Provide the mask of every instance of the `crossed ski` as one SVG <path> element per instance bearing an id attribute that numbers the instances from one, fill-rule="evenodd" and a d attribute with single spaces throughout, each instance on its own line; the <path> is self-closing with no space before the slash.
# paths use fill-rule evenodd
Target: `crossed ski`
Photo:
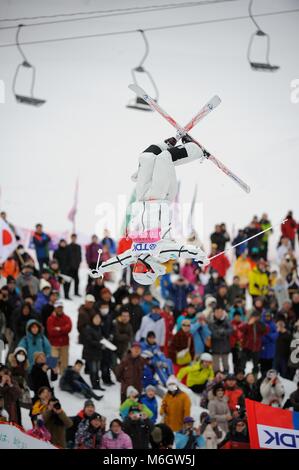
<path id="1" fill-rule="evenodd" d="M 176 137 L 177 141 L 185 135 L 201 120 L 220 104 L 220 98 L 216 95 L 195 115 L 185 127 L 180 126 L 167 112 L 162 109 L 160 105 L 145 92 L 142 88 L 135 84 L 132 84 L 128 87 L 133 91 L 149 105 L 152 109 L 156 111 L 170 123 L 174 127 L 177 129 L 177 133 Z M 209 152 L 197 141 L 190 136 L 193 142 L 197 144 L 201 149 L 205 157 L 212 162 L 223 172 L 237 183 L 245 192 L 250 193 L 250 187 L 221 162 L 221 161 Z"/>

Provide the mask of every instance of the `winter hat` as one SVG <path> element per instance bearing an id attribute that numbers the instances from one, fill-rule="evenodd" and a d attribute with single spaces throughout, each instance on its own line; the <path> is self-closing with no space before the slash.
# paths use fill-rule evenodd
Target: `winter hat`
<path id="1" fill-rule="evenodd" d="M 223 392 L 225 391 L 224 386 L 220 383 L 216 384 L 213 388 L 213 394 L 215 397 L 218 390 L 223 390 Z"/>
<path id="2" fill-rule="evenodd" d="M 213 360 L 212 355 L 208 353 L 202 353 L 200 357 L 200 360 L 203 361 L 212 362 Z"/>
<path id="3" fill-rule="evenodd" d="M 40 281 L 40 286 L 39 286 L 41 291 L 46 288 L 50 288 L 51 290 L 51 284 L 49 282 L 42 278 Z"/>
<path id="4" fill-rule="evenodd" d="M 194 423 L 195 419 L 190 416 L 188 416 L 184 418 L 183 421 L 184 425 L 186 423 Z"/>
<path id="5" fill-rule="evenodd" d="M 85 401 L 84 404 L 84 409 L 89 406 L 93 406 L 95 408 L 94 402 L 90 399 L 89 399 Z"/>
<path id="6" fill-rule="evenodd" d="M 145 359 L 151 359 L 153 357 L 153 353 L 150 351 L 146 350 L 142 352 L 141 357 L 143 357 Z"/>
<path id="7" fill-rule="evenodd" d="M 206 308 L 210 307 L 214 302 L 216 305 L 217 301 L 216 298 L 215 298 L 211 296 L 210 296 L 206 298 L 205 302 L 205 306 Z"/>
<path id="8" fill-rule="evenodd" d="M 152 391 L 156 391 L 156 389 L 153 385 L 149 385 L 145 388 L 145 392 L 152 390 Z"/>
<path id="9" fill-rule="evenodd" d="M 179 383 L 177 379 L 174 375 L 170 375 L 168 379 L 167 380 L 166 384 L 167 388 L 170 384 L 174 384 L 178 386 L 179 386 Z"/>
<path id="10" fill-rule="evenodd" d="M 19 352 L 20 354 L 20 352 L 25 354 L 26 358 L 27 356 L 27 351 L 26 349 L 21 347 L 18 347 L 14 350 L 13 355 L 16 356 Z"/>
<path id="11" fill-rule="evenodd" d="M 88 418 L 90 422 L 91 421 L 97 419 L 97 420 L 101 420 L 102 418 L 102 416 L 98 413 L 96 412 L 94 413 Z"/>
<path id="12" fill-rule="evenodd" d="M 95 302 L 95 297 L 93 295 L 89 294 L 87 294 L 85 298 L 85 301 L 88 302 Z"/>
<path id="13" fill-rule="evenodd" d="M 46 357 L 45 353 L 41 351 L 37 351 L 33 353 L 33 355 L 34 363 L 35 363 L 40 355 L 42 355 Z"/>
<path id="14" fill-rule="evenodd" d="M 276 370 L 275 369 L 271 369 L 267 371 L 266 377 L 269 379 L 274 378 L 272 377 L 277 377 L 277 375 L 278 375 Z"/>
<path id="15" fill-rule="evenodd" d="M 141 346 L 139 342 L 135 341 L 135 343 L 134 341 L 131 347 L 131 348 L 136 347 L 141 348 Z"/>
<path id="16" fill-rule="evenodd" d="M 137 389 L 133 386 L 128 386 L 126 392 L 127 399 L 130 395 L 134 394 L 135 395 L 139 395 L 139 393 Z"/>
<path id="17" fill-rule="evenodd" d="M 236 378 L 234 374 L 228 374 L 225 379 L 227 381 L 228 380 L 232 380 L 236 381 Z"/>
<path id="18" fill-rule="evenodd" d="M 129 409 L 129 413 L 133 412 L 134 413 L 140 413 L 140 410 L 138 406 L 131 406 Z"/>
<path id="19" fill-rule="evenodd" d="M 54 304 L 54 308 L 63 307 L 64 305 L 62 300 L 57 300 Z"/>

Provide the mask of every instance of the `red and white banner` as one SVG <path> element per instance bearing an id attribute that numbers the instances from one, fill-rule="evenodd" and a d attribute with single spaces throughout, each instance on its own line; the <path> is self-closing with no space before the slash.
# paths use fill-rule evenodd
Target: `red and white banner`
<path id="1" fill-rule="evenodd" d="M 7 223 L 1 218 L 0 219 L 0 264 L 4 262 L 11 255 L 15 249 L 17 245 L 15 236 L 13 232 Z"/>

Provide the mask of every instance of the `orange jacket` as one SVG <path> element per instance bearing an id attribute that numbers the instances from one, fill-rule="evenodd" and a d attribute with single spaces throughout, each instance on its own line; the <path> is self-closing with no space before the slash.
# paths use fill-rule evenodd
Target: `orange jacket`
<path id="1" fill-rule="evenodd" d="M 3 264 L 2 272 L 2 276 L 6 278 L 9 276 L 11 276 L 16 279 L 18 276 L 20 272 L 19 269 L 17 262 L 12 258 L 8 258 Z"/>

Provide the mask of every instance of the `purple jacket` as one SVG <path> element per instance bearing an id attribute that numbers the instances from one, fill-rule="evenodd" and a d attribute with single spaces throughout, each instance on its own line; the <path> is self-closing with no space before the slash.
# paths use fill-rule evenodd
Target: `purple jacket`
<path id="1" fill-rule="evenodd" d="M 86 260 L 88 265 L 95 264 L 97 264 L 96 263 L 98 259 L 98 250 L 102 248 L 102 245 L 98 243 L 92 243 L 86 246 Z"/>
<path id="2" fill-rule="evenodd" d="M 133 448 L 131 439 L 127 434 L 122 431 L 121 431 L 116 439 L 113 438 L 112 435 L 111 431 L 107 431 L 102 438 L 101 449 L 131 449 Z"/>

